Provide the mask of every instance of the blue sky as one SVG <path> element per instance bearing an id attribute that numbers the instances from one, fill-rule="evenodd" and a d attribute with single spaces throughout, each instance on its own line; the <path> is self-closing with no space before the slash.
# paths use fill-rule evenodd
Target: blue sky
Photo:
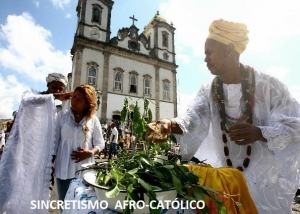
<path id="1" fill-rule="evenodd" d="M 210 81 L 213 77 L 207 69 L 204 61 L 204 43 L 208 33 L 208 27 L 213 20 L 222 18 L 231 21 L 242 22 L 248 25 L 250 41 L 246 50 L 241 56 L 241 62 L 252 66 L 261 71 L 274 75 L 286 84 L 295 98 L 300 102 L 300 86 L 299 82 L 300 62 L 300 15 L 299 10 L 300 2 L 296 0 L 212 0 L 187 0 L 183 1 L 173 0 L 115 0 L 112 12 L 111 25 L 111 37 L 115 37 L 119 28 L 131 26 L 132 20 L 128 17 L 133 15 L 139 20 L 134 24 L 140 29 L 139 34 L 157 12 L 176 28 L 175 37 L 176 62 L 179 66 L 177 71 L 179 82 L 178 90 L 179 96 L 179 112 L 184 111 L 188 102 L 193 98 L 201 85 Z M 13 111 L 18 109 L 22 92 L 30 87 L 39 91 L 46 90 L 45 78 L 49 72 L 60 72 L 66 74 L 71 71 L 71 61 L 70 50 L 72 46 L 77 20 L 76 12 L 77 0 L 1 0 L 0 7 L 0 118 L 10 118 Z"/>

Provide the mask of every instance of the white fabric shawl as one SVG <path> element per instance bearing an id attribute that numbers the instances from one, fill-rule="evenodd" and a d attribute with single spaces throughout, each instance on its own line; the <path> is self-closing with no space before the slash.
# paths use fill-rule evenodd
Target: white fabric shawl
<path id="1" fill-rule="evenodd" d="M 31 209 L 33 200 L 49 200 L 50 192 L 49 188 L 50 186 L 52 159 L 52 153 L 54 149 L 55 123 L 56 110 L 53 95 L 42 95 L 33 90 L 28 90 L 23 93 L 17 117 L 5 147 L 0 164 L 0 213 L 15 214 L 48 213 L 48 210 Z"/>

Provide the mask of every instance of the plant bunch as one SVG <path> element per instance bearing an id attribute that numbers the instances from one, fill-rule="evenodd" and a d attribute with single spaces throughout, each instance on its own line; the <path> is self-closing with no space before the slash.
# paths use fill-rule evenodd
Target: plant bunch
<path id="1" fill-rule="evenodd" d="M 216 196 L 222 194 L 208 187 L 198 185 L 199 176 L 189 171 L 188 168 L 183 165 L 177 164 L 180 156 L 170 152 L 167 142 L 162 144 L 150 144 L 148 151 L 140 151 L 133 154 L 127 154 L 127 152 L 123 151 L 119 154 L 118 159 L 110 161 L 104 165 L 100 163 L 92 167 L 97 171 L 96 182 L 98 185 L 108 187 L 108 191 L 106 193 L 106 197 L 111 198 L 115 197 L 119 194 L 121 190 L 125 190 L 127 194 L 126 195 L 125 200 L 133 200 L 137 202 L 143 199 L 142 197 L 144 193 L 148 195 L 150 201 L 157 201 L 155 191 L 168 190 L 175 189 L 177 192 L 177 199 L 190 201 L 195 200 L 204 200 L 204 195 L 210 196 L 219 207 L 219 213 L 227 213 L 221 201 Z M 161 212 L 160 208 L 158 209 L 152 209 L 149 207 L 151 214 L 157 214 Z M 128 206 L 123 211 L 124 214 L 132 213 Z M 210 213 L 208 207 L 205 207 L 202 212 L 205 213 Z M 169 158 L 160 158 L 165 156 Z"/>

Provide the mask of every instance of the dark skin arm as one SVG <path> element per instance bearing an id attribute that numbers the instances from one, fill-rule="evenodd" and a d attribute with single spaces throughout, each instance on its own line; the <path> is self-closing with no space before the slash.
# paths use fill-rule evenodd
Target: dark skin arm
<path id="1" fill-rule="evenodd" d="M 64 101 L 68 100 L 72 97 L 73 93 L 74 92 L 70 92 L 66 93 L 55 93 L 52 95 L 56 98 L 55 99 L 61 100 L 59 101 Z"/>
<path id="2" fill-rule="evenodd" d="M 263 136 L 261 130 L 257 127 L 251 124 L 245 123 L 240 123 L 242 124 L 237 124 L 230 127 L 229 127 L 228 131 L 229 131 L 228 135 L 231 141 L 234 141 L 236 144 L 241 145 L 245 145 L 252 144 L 256 141 L 260 141 L 267 142 L 267 141 Z M 157 143 L 165 142 L 167 139 L 168 135 L 172 133 L 177 134 L 183 134 L 183 132 L 179 126 L 174 119 L 163 119 L 158 121 L 151 123 L 147 125 L 147 133 L 146 135 L 149 141 L 151 141 Z M 156 139 L 148 136 L 154 132 L 155 131 L 151 128 L 151 124 L 158 124 L 156 123 L 160 123 L 162 127 L 161 129 L 161 133 L 166 136 L 162 139 Z"/>

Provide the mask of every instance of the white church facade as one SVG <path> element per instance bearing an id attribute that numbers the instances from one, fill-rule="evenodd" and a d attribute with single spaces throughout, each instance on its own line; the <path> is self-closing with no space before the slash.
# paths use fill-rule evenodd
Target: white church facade
<path id="1" fill-rule="evenodd" d="M 152 111 L 154 121 L 160 118 L 172 118 L 177 116 L 177 98 L 176 71 L 177 67 L 175 60 L 174 33 L 175 29 L 172 24 L 168 24 L 165 19 L 159 16 L 158 12 L 141 33 L 134 23 L 137 19 L 132 15 L 132 25 L 129 27 L 124 27 L 120 29 L 115 37 L 111 37 L 110 24 L 111 26 L 111 13 L 114 2 L 110 0 L 78 0 L 77 13 L 78 19 L 73 46 L 71 50 L 72 58 L 72 71 L 68 76 L 70 82 L 68 86 L 68 91 L 73 90 L 80 84 L 88 84 L 93 85 L 98 92 L 99 107 L 97 113 L 97 117 L 103 122 L 110 118 L 113 119 L 119 119 L 125 97 L 130 97 L 133 101 L 138 101 L 140 106 L 143 107 L 143 97 L 148 98 L 150 102 L 149 107 Z M 66 108 L 69 104 L 65 103 L 63 107 Z"/>

